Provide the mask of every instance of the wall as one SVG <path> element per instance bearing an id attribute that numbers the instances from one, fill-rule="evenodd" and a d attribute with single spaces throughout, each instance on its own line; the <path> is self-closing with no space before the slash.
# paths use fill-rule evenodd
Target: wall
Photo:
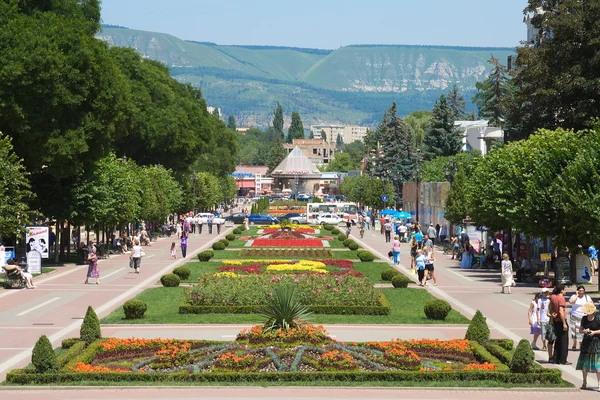
<path id="1" fill-rule="evenodd" d="M 450 187 L 449 182 L 421 182 L 419 185 L 419 220 L 424 228 L 430 223 L 434 225 L 438 224 L 442 226 L 446 225 L 448 229 L 451 225 L 444 219 L 444 206 Z M 410 212 L 413 216 L 413 221 L 416 221 L 416 182 L 408 182 L 403 185 L 403 211 Z"/>

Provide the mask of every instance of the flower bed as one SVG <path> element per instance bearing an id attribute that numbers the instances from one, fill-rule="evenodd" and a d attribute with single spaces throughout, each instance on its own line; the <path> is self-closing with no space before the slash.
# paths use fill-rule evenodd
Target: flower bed
<path id="1" fill-rule="evenodd" d="M 312 273 L 304 274 L 276 274 L 262 275 L 253 273 L 239 275 L 234 272 L 225 271 L 217 274 L 206 274 L 200 277 L 200 284 L 189 288 L 185 288 L 185 299 L 179 308 L 179 314 L 200 313 L 252 313 L 259 306 L 265 304 L 276 288 L 283 285 L 291 285 L 295 287 L 298 300 L 307 305 L 313 312 L 323 314 L 348 314 L 387 315 L 390 311 L 389 304 L 379 290 L 374 288 L 371 282 L 366 278 L 349 275 L 317 274 Z M 318 269 L 323 263 L 312 262 L 309 267 Z M 279 264 L 287 269 L 291 264 Z"/>
<path id="2" fill-rule="evenodd" d="M 293 226 L 288 226 L 288 228 L 293 228 L 294 230 L 303 229 L 312 230 L 316 229 L 320 229 L 323 228 L 319 225 L 305 225 L 307 224 L 298 225 L 294 224 Z M 283 226 L 278 224 L 273 224 L 275 225 L 264 225 L 258 226 L 258 229 L 274 229 L 279 230 L 284 227 Z"/>
<path id="3" fill-rule="evenodd" d="M 339 275 L 344 275 L 348 274 L 359 277 L 364 276 L 360 273 L 355 271 L 352 262 L 348 260 L 337 260 L 332 259 L 328 260 L 311 261 L 307 260 L 296 261 L 282 260 L 222 260 L 223 266 L 219 267 L 218 271 L 232 272 L 239 275 L 248 274 L 275 273 L 279 272 L 298 273 L 329 273 Z"/>
<path id="4" fill-rule="evenodd" d="M 312 228 L 299 228 L 293 227 L 292 229 L 291 227 L 291 232 L 299 234 L 314 234 L 316 229 Z M 277 228 L 267 228 L 263 229 L 263 234 L 270 234 L 274 233 L 281 232 L 281 229 Z"/>
<path id="5" fill-rule="evenodd" d="M 30 367 L 11 371 L 7 375 L 7 384 L 53 384 L 81 382 L 96 382 L 103 385 L 120 382 L 264 382 L 359 381 L 376 381 L 397 382 L 417 386 L 422 382 L 443 381 L 448 382 L 461 381 L 464 386 L 469 386 L 469 382 L 486 381 L 488 385 L 502 386 L 506 384 L 531 384 L 557 387 L 562 384 L 561 370 L 536 367 L 531 373 L 511 373 L 508 368 L 477 343 L 464 340 L 426 340 L 356 343 L 338 342 L 328 336 L 321 326 L 301 325 L 288 331 L 265 331 L 260 325 L 241 332 L 233 342 L 222 342 L 166 339 L 100 339 L 78 352 L 69 352 L 65 364 L 57 371 L 41 373 Z M 457 352 L 463 354 L 465 360 L 453 359 Z M 431 349 L 436 349 L 436 356 L 431 355 Z"/>
<path id="6" fill-rule="evenodd" d="M 240 255 L 244 257 L 253 258 L 278 257 L 279 258 L 308 259 L 314 259 L 331 258 L 332 254 L 330 250 L 322 248 L 249 248 L 247 249 L 242 249 Z"/>
<path id="7" fill-rule="evenodd" d="M 321 239 L 305 239 L 307 238 L 299 239 L 268 239 L 260 238 L 254 240 L 251 246 L 254 247 L 323 247 L 323 243 Z"/>

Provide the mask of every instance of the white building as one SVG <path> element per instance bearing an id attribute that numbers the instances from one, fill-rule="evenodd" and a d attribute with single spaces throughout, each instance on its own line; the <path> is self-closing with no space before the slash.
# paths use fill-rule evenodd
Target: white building
<path id="1" fill-rule="evenodd" d="M 331 144 L 336 144 L 337 136 L 340 135 L 344 143 L 351 143 L 355 141 L 362 141 L 366 135 L 367 131 L 367 127 L 352 125 L 343 125 L 321 124 L 316 125 L 311 125 L 310 129 L 315 139 L 322 139 L 322 132 L 325 132 L 326 136 L 326 141 Z"/>
<path id="2" fill-rule="evenodd" d="M 487 154 L 491 148 L 492 143 L 497 140 L 503 140 L 504 136 L 501 128 L 488 126 L 488 120 L 479 120 L 477 121 L 455 121 L 455 125 L 462 137 L 463 146 L 462 150 L 467 151 L 473 149 L 480 150 L 483 156 Z"/>

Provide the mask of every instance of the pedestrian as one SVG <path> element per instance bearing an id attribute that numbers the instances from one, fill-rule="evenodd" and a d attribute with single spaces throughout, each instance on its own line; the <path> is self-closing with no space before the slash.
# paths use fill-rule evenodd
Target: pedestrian
<path id="1" fill-rule="evenodd" d="M 594 275 L 598 269 L 598 251 L 595 247 L 594 245 L 590 245 L 588 249 L 590 264 L 591 274 Z"/>
<path id="2" fill-rule="evenodd" d="M 546 338 L 546 334 L 549 328 L 550 322 L 548 314 L 549 304 L 549 288 L 543 288 L 538 302 L 539 318 L 541 330 L 541 338 L 543 346 L 541 350 L 547 350 L 548 352 L 549 358 L 552 358 L 552 353 L 553 341 L 550 343 Z"/>
<path id="3" fill-rule="evenodd" d="M 181 245 L 180 243 L 181 249 L 181 255 L 182 255 L 184 259 L 187 252 L 187 237 L 188 239 L 187 233 L 184 232 L 182 236 L 181 234 Z"/>
<path id="4" fill-rule="evenodd" d="M 428 228 L 427 231 L 427 235 L 428 239 L 434 242 L 437 236 L 437 232 L 435 227 L 434 227 L 432 223 L 430 223 Z M 433 247 L 428 247 L 432 250 L 430 251 L 433 251 Z"/>
<path id="5" fill-rule="evenodd" d="M 133 245 L 131 259 L 133 263 L 134 272 L 136 273 L 140 273 L 141 262 L 142 254 L 143 251 L 141 246 L 139 240 L 135 239 L 133 243 Z"/>
<path id="6" fill-rule="evenodd" d="M 380 233 L 383 234 L 384 234 L 384 227 L 386 223 L 386 221 L 385 217 L 382 216 L 380 220 Z"/>
<path id="7" fill-rule="evenodd" d="M 214 220 L 212 215 L 210 215 L 207 220 L 208 228 L 208 234 L 212 234 L 212 232 L 213 224 Z"/>
<path id="8" fill-rule="evenodd" d="M 553 326 L 556 336 L 554 348 L 554 362 L 557 364 L 570 365 L 573 364 L 567 361 L 568 350 L 569 332 L 566 311 L 566 302 L 564 296 L 566 293 L 566 289 L 563 284 L 556 285 L 550 298 L 553 322 Z"/>
<path id="9" fill-rule="evenodd" d="M 172 243 L 170 250 L 171 257 L 172 259 L 176 259 L 176 244 L 177 243 L 173 242 Z"/>
<path id="10" fill-rule="evenodd" d="M 576 369 L 582 371 L 583 381 L 581 388 L 583 390 L 587 389 L 587 376 L 589 372 L 595 372 L 600 386 L 600 317 L 596 312 L 596 307 L 593 302 L 589 302 L 580 308 L 585 315 L 581 322 L 580 331 L 584 336 L 581 345 L 580 353 L 577 362 Z"/>
<path id="11" fill-rule="evenodd" d="M 401 222 L 400 223 L 398 230 L 399 228 L 399 240 L 402 242 L 407 242 L 407 228 L 405 224 Z"/>
<path id="12" fill-rule="evenodd" d="M 244 222 L 245 230 L 249 230 L 249 219 L 247 214 L 244 218 Z"/>
<path id="13" fill-rule="evenodd" d="M 416 258 L 417 254 L 418 246 L 415 236 L 412 236 L 409 245 L 410 245 L 411 263 L 411 269 L 415 267 Z"/>
<path id="14" fill-rule="evenodd" d="M 364 218 L 364 222 L 365 224 L 366 230 L 370 230 L 370 221 L 369 212 L 367 212 L 367 216 Z"/>
<path id="15" fill-rule="evenodd" d="M 571 338 L 573 341 L 571 350 L 576 350 L 578 342 L 582 342 L 583 336 L 579 329 L 582 319 L 586 314 L 580 309 L 585 304 L 594 301 L 585 292 L 585 287 L 581 285 L 577 287 L 577 292 L 569 298 L 569 302 L 571 305 L 570 319 L 569 317 Z"/>
<path id="16" fill-rule="evenodd" d="M 508 294 L 511 294 L 511 289 L 514 284 L 514 279 L 513 274 L 512 263 L 509 259 L 508 253 L 504 253 L 503 258 L 501 265 L 501 274 L 502 282 L 501 287 L 502 285 L 501 293 L 505 294 L 505 288 L 508 288 Z"/>
<path id="17" fill-rule="evenodd" d="M 89 278 L 95 278 L 95 282 L 98 286 L 100 284 L 99 280 L 98 259 L 97 254 L 97 250 L 95 246 L 93 246 L 87 257 L 88 266 L 88 270 L 86 278 L 84 284 L 89 284 Z"/>
<path id="18" fill-rule="evenodd" d="M 531 344 L 531 348 L 534 350 L 539 350 L 537 345 L 537 341 L 541 333 L 540 316 L 538 302 L 541 293 L 536 293 L 533 299 L 530 303 L 528 311 L 528 320 L 530 328 L 530 332 L 533 336 Z"/>
<path id="19" fill-rule="evenodd" d="M 451 259 L 454 260 L 459 248 L 458 238 L 456 235 L 452 235 L 451 240 L 452 255 Z"/>
<path id="20" fill-rule="evenodd" d="M 424 255 L 423 256 L 423 251 L 422 249 L 418 249 L 416 255 L 415 263 L 418 276 L 419 285 L 424 286 L 423 282 L 425 274 L 425 263 L 426 259 Z"/>
<path id="21" fill-rule="evenodd" d="M 182 225 L 179 221 L 176 225 L 177 238 L 180 238 L 182 233 Z M 139 238 L 138 239 L 139 241 Z"/>
<path id="22" fill-rule="evenodd" d="M 392 226 L 389 220 L 386 220 L 385 225 L 384 223 L 385 241 L 387 243 L 391 242 L 391 238 Z"/>
<path id="23" fill-rule="evenodd" d="M 217 229 L 217 234 L 220 234 L 221 228 L 221 223 L 220 219 L 216 219 L 218 220 L 215 222 Z"/>
<path id="24" fill-rule="evenodd" d="M 423 251 L 426 257 L 425 262 L 425 275 L 424 284 L 425 286 L 428 279 L 432 279 L 434 283 L 434 286 L 437 286 L 437 282 L 434 271 L 434 265 L 435 257 L 432 249 L 424 245 Z"/>
<path id="25" fill-rule="evenodd" d="M 439 233 L 439 238 L 441 243 L 442 243 L 446 242 L 447 236 L 447 229 L 446 225 L 444 225 L 440 228 Z"/>
<path id="26" fill-rule="evenodd" d="M 190 217 L 187 217 L 184 222 L 183 225 L 183 230 L 187 235 L 190 231 Z"/>
<path id="27" fill-rule="evenodd" d="M 198 217 L 198 224 L 197 222 L 198 228 L 198 233 L 201 234 L 202 234 L 203 225 L 203 221 L 202 217 Z"/>
<path id="28" fill-rule="evenodd" d="M 345 233 L 347 238 L 349 238 L 351 231 L 352 224 L 350 219 L 349 218 L 346 222 L 346 228 Z"/>
<path id="29" fill-rule="evenodd" d="M 430 238 L 428 237 L 424 240 L 423 247 L 427 247 L 431 253 L 433 253 L 433 249 L 434 247 L 433 240 Z"/>
<path id="30" fill-rule="evenodd" d="M 393 259 L 394 265 L 398 265 L 399 264 L 400 250 L 400 241 L 398 235 L 395 235 L 392 244 Z"/>

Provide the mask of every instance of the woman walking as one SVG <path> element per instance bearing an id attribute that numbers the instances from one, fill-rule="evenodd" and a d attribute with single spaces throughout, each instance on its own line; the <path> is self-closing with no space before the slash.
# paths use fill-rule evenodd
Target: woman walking
<path id="1" fill-rule="evenodd" d="M 416 258 L 415 260 L 419 283 L 420 286 L 424 286 L 423 281 L 424 281 L 425 273 L 425 261 L 426 259 L 421 249 L 418 249 L 416 253 Z"/>
<path id="2" fill-rule="evenodd" d="M 139 273 L 140 267 L 141 267 L 142 247 L 137 239 L 134 242 L 132 256 L 134 271 L 135 273 Z"/>
<path id="3" fill-rule="evenodd" d="M 95 278 L 95 282 L 98 286 L 100 284 L 99 280 L 98 259 L 96 254 L 97 250 L 95 246 L 93 246 L 91 251 L 88 255 L 87 261 L 88 263 L 88 270 L 86 279 L 84 284 L 89 284 L 89 278 Z"/>
<path id="4" fill-rule="evenodd" d="M 502 282 L 501 287 L 502 285 L 501 293 L 505 293 L 505 288 L 508 288 L 508 294 L 511 294 L 511 287 L 513 286 L 514 282 L 512 264 L 507 253 L 504 253 L 503 258 L 501 265 L 501 272 Z"/>
<path id="5" fill-rule="evenodd" d="M 398 265 L 399 263 L 400 249 L 400 245 L 399 236 L 395 234 L 392 244 L 393 259 L 394 265 Z"/>
<path id="6" fill-rule="evenodd" d="M 576 369 L 582 371 L 583 379 L 582 390 L 587 389 L 587 376 L 589 372 L 595 372 L 600 386 L 600 318 L 596 313 L 596 308 L 593 302 L 584 304 L 580 309 L 585 315 L 581 321 L 580 331 L 584 336 L 581 345 L 580 352 L 576 366 Z"/>
<path id="7" fill-rule="evenodd" d="M 534 350 L 539 350 L 537 343 L 538 338 L 541 334 L 540 313 L 538 303 L 539 298 L 540 300 L 540 293 L 536 293 L 533 300 L 530 303 L 528 311 L 528 317 L 530 329 L 530 333 L 533 337 L 531 344 L 531 348 Z"/>
<path id="8" fill-rule="evenodd" d="M 424 282 L 423 280 L 423 285 L 427 285 L 427 279 L 432 279 L 434 283 L 434 286 L 437 286 L 437 283 L 434 272 L 434 263 L 435 259 L 432 248 L 431 250 L 426 246 L 423 247 L 423 252 L 425 255 L 425 268 L 426 272 Z"/>
<path id="9" fill-rule="evenodd" d="M 418 243 L 414 235 L 411 237 L 410 244 L 411 264 L 411 269 L 415 267 L 416 257 L 417 257 Z"/>
<path id="10" fill-rule="evenodd" d="M 183 258 L 186 258 L 187 248 L 187 243 L 188 237 L 186 233 L 184 232 L 181 237 L 181 242 L 180 244 Z"/>
<path id="11" fill-rule="evenodd" d="M 569 302 L 572 306 L 570 314 L 570 329 L 571 337 L 573 341 L 571 350 L 576 350 L 578 342 L 580 342 L 583 338 L 583 334 L 581 333 L 579 328 L 583 317 L 586 315 L 581 309 L 582 306 L 592 301 L 591 297 L 586 294 L 584 286 L 577 286 L 577 292 L 569 298 Z"/>

